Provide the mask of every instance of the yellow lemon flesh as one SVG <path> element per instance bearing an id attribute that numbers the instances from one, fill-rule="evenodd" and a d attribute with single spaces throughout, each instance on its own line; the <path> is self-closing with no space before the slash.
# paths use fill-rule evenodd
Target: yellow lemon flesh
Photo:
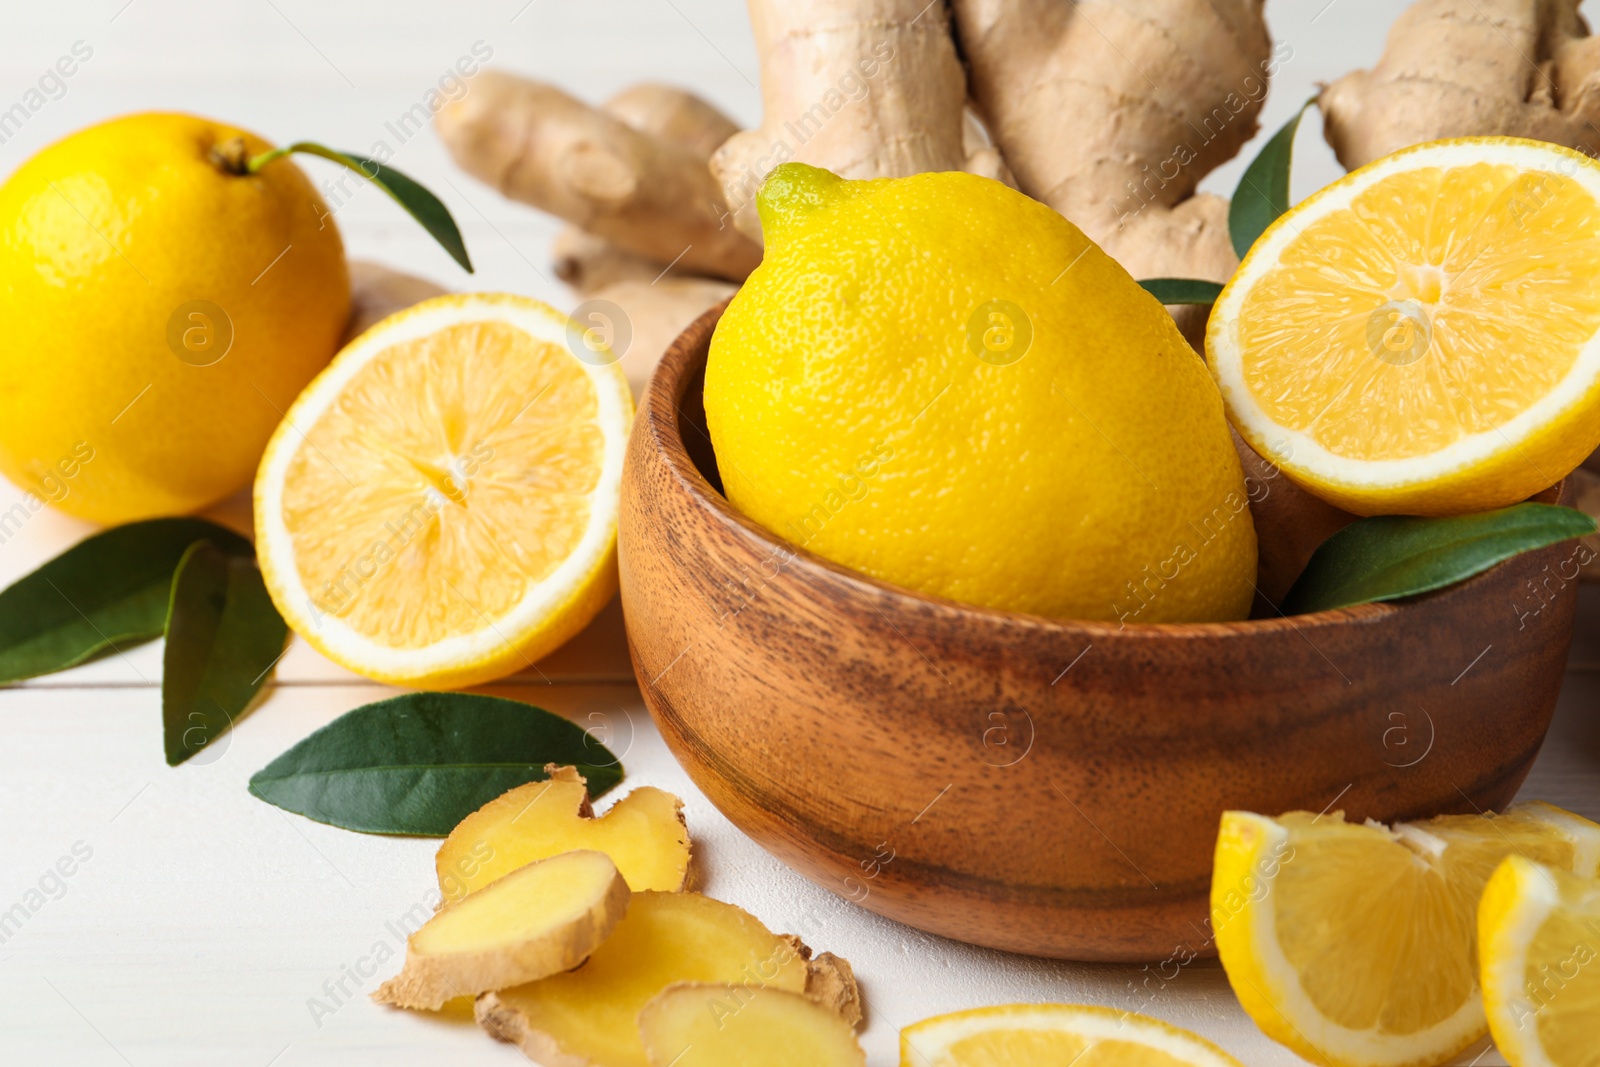
<path id="1" fill-rule="evenodd" d="M 1224 814 L 1216 852 L 1211 901 L 1213 926 L 1222 963 L 1241 1005 L 1265 1033 L 1314 1063 L 1337 1067 L 1418 1067 L 1443 1063 L 1484 1035 L 1486 1022 L 1477 980 L 1476 915 L 1479 898 L 1496 865 L 1513 852 L 1588 875 L 1600 864 L 1600 826 L 1553 806 L 1535 802 L 1515 805 L 1498 816 L 1445 816 L 1418 823 L 1348 824 L 1341 816 L 1295 812 L 1275 819 L 1239 811 Z"/>
<path id="2" fill-rule="evenodd" d="M 1353 172 L 1287 212 L 1254 246 L 1217 302 L 1208 326 L 1206 349 L 1233 422 L 1245 440 L 1305 488 L 1356 514 L 1455 514 L 1520 502 L 1565 477 L 1600 441 L 1600 162 L 1553 144 L 1507 138 L 1465 138 L 1426 144 L 1391 155 Z"/>
<path id="3" fill-rule="evenodd" d="M 251 133 L 191 115 L 152 113 L 122 117 L 84 130 L 43 149 L 0 186 L 0 313 L 10 334 L 0 358 L 0 473 L 71 514 L 106 523 L 194 511 L 248 484 L 266 441 L 299 391 L 334 355 L 349 311 L 349 282 L 340 236 L 317 190 L 295 164 L 281 158 L 252 175 L 234 174 L 212 157 L 212 148 L 240 137 L 252 156 L 272 147 Z"/>
<path id="4" fill-rule="evenodd" d="M 1478 912 L 1482 988 L 1489 1024 L 1497 1047 L 1513 1067 L 1600 1067 L 1600 881 L 1576 876 L 1513 854 L 1496 871 L 1485 890 Z"/>
<path id="5" fill-rule="evenodd" d="M 1049 616 L 1142 623 L 1244 618 L 1252 601 L 1257 547 L 1243 479 L 1214 383 L 1161 306 L 1069 221 L 1001 183 L 957 172 L 895 179 L 852 182 L 801 164 L 783 164 L 770 175 L 759 196 L 766 257 L 732 301 L 712 339 L 704 389 L 708 425 L 726 494 L 739 510 L 790 542 L 876 578 L 966 603 Z"/>
<path id="6" fill-rule="evenodd" d="M 1196 1035 L 1144 1015 L 1093 1006 L 1054 1004 L 1016 1004 L 958 1012 L 925 1020 L 904 1029 L 901 1036 L 901 1067 L 1096 1067 L 1241 1067 L 1237 1060 Z"/>
<path id="7" fill-rule="evenodd" d="M 294 403 L 267 447 L 254 489 L 257 549 L 267 587 L 289 626 L 334 661 L 380 681 L 433 689 L 477 684 L 531 665 L 586 625 L 616 590 L 615 539 L 623 451 L 633 409 L 626 380 L 614 361 L 577 356 L 568 348 L 568 318 L 536 300 L 501 294 L 439 296 L 390 317 L 352 341 Z"/>

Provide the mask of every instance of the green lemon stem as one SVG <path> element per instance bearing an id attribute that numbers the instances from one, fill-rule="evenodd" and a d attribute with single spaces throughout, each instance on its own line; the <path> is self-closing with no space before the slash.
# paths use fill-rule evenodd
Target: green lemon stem
<path id="1" fill-rule="evenodd" d="M 839 200 L 846 181 L 830 171 L 800 163 L 788 162 L 779 165 L 770 172 L 757 194 L 757 207 L 764 235 L 771 237 Z"/>

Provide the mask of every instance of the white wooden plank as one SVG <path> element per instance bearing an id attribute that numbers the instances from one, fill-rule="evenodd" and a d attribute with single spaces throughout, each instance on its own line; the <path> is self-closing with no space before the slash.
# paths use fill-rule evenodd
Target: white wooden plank
<path id="1" fill-rule="evenodd" d="M 0 806 L 9 816 L 0 826 L 0 914 L 45 882 L 46 900 L 0 943 L 0 1051 L 18 1063 L 50 1055 L 75 1063 L 180 1064 L 249 1063 L 288 1065 L 334 1063 L 351 1054 L 382 1054 L 390 1064 L 510 1063 L 510 1055 L 471 1027 L 372 1006 L 364 997 L 395 965 L 362 962 L 399 946 L 391 926 L 420 900 L 430 884 L 433 841 L 352 834 L 280 812 L 246 793 L 247 777 L 301 737 L 350 708 L 394 691 L 363 685 L 280 687 L 207 762 L 167 769 L 161 758 L 156 691 L 16 690 L 0 699 Z M 852 959 L 867 994 L 871 1021 L 864 1038 L 874 1065 L 892 1063 L 898 1027 L 935 1012 L 1015 1000 L 1081 1001 L 1147 1011 L 1202 1032 L 1250 1064 L 1272 1067 L 1300 1062 L 1259 1034 L 1241 1013 L 1216 962 L 1196 962 L 1164 977 L 1145 968 L 1049 962 L 987 951 L 932 937 L 873 916 L 793 874 L 738 832 L 688 783 L 653 729 L 632 687 L 588 685 L 497 689 L 608 731 L 634 785 L 653 784 L 682 794 L 710 894 L 745 906 L 769 924 Z M 1526 791 L 1599 818 L 1600 729 L 1593 720 L 1600 675 L 1574 674 L 1554 734 Z M 80 841 L 92 854 L 59 883 L 47 872 Z"/>

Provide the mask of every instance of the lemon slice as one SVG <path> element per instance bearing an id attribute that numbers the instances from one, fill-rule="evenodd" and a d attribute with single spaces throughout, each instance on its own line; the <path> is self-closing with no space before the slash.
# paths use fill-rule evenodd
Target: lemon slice
<path id="1" fill-rule="evenodd" d="M 1209 321 L 1205 349 L 1232 421 L 1251 446 L 1317 495 L 1355 513 L 1453 514 L 1520 502 L 1566 476 L 1600 440 L 1600 162 L 1545 142 L 1493 137 L 1437 141 L 1401 151 L 1354 171 L 1291 209 L 1262 235 L 1221 295 Z"/>
<path id="2" fill-rule="evenodd" d="M 1014 1004 L 963 1011 L 927 1019 L 903 1029 L 901 1036 L 901 1067 L 1108 1067 L 1242 1067 L 1238 1061 L 1204 1039 L 1146 1015 L 1095 1006 L 1055 1004 Z"/>
<path id="3" fill-rule="evenodd" d="M 1222 963 L 1242 1006 L 1264 1032 L 1312 1062 L 1338 1067 L 1400 1067 L 1440 1064 L 1482 1037 L 1487 1027 L 1478 986 L 1475 938 L 1477 900 L 1496 865 L 1512 852 L 1589 875 L 1600 865 L 1600 826 L 1551 805 L 1534 802 L 1515 805 L 1499 816 L 1445 816 L 1417 823 L 1350 824 L 1338 813 L 1321 817 L 1300 811 L 1274 819 L 1242 812 L 1225 813 L 1217 846 L 1211 900 L 1213 926 Z"/>
<path id="4" fill-rule="evenodd" d="M 505 294 L 459 294 L 433 298 L 383 320 L 348 345 L 296 400 L 268 444 L 254 485 L 257 548 L 267 588 L 290 626 L 331 660 L 386 683 L 438 689 L 476 684 L 530 665 L 581 629 L 614 593 L 616 527 L 624 449 L 633 409 L 627 382 L 615 362 L 568 344 L 568 317 L 535 300 Z"/>
<path id="5" fill-rule="evenodd" d="M 1484 893 L 1478 914 L 1482 982 L 1487 1015 L 1496 1045 L 1513 1067 L 1600 1067 L 1600 883 L 1512 855 L 1496 870 Z"/>

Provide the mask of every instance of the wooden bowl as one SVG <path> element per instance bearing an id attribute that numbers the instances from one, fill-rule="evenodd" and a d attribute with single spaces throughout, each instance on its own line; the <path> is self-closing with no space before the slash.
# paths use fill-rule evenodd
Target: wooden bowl
<path id="1" fill-rule="evenodd" d="M 1128 626 L 1052 619 L 971 607 L 877 581 L 801 550 L 737 513 L 721 495 L 699 395 L 716 309 L 699 319 L 668 349 L 635 422 L 627 456 L 619 537 L 621 591 L 630 649 L 645 701 L 672 751 L 697 785 L 734 824 L 805 876 L 875 912 L 932 933 L 1009 951 L 1080 960 L 1182 962 L 1211 951 L 1207 900 L 1216 827 L 1224 809 L 1337 811 L 1382 821 L 1503 808 L 1537 755 L 1557 698 L 1572 630 L 1577 583 L 1563 578 L 1571 544 L 1526 554 L 1452 588 L 1401 603 L 1239 623 Z"/>

